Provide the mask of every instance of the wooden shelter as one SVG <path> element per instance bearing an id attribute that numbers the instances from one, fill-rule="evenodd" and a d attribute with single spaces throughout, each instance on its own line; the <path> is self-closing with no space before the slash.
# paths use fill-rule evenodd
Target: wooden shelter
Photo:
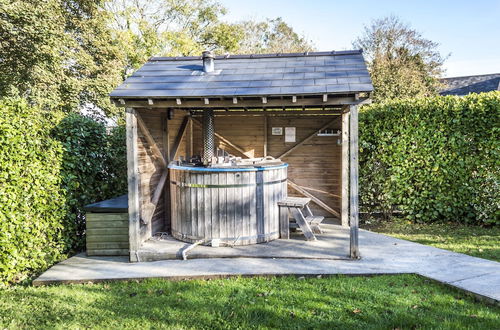
<path id="1" fill-rule="evenodd" d="M 311 207 L 314 213 L 340 219 L 343 226 L 350 227 L 350 258 L 358 258 L 358 107 L 369 101 L 369 94 L 373 89 L 361 50 L 281 54 L 212 56 L 209 52 L 199 57 L 154 57 L 110 94 L 115 105 L 126 108 L 127 137 L 129 234 L 127 240 L 131 261 L 139 261 L 138 254 L 143 243 L 158 233 L 169 233 L 178 214 L 172 211 L 177 201 L 168 188 L 171 179 L 167 167 L 174 161 L 190 159 L 193 155 L 203 155 L 203 115 L 209 112 L 215 124 L 214 141 L 218 149 L 242 158 L 272 157 L 281 159 L 288 164 L 288 195 L 306 196 L 312 200 Z M 198 201 L 194 208 L 205 205 Z M 205 212 L 214 211 L 206 206 Z"/>

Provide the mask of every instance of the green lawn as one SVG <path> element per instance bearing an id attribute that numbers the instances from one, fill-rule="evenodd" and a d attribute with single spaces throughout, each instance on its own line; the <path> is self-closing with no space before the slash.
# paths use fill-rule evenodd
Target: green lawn
<path id="1" fill-rule="evenodd" d="M 361 226 L 362 228 L 411 241 L 453 251 L 500 262 L 500 226 L 487 228 L 476 226 L 468 226 L 456 224 L 416 224 L 396 219 L 390 221 L 381 221 L 371 220 L 367 223 Z"/>
<path id="2" fill-rule="evenodd" d="M 99 284 L 65 285 L 42 287 L 28 287 L 18 286 L 0 289 L 0 328 L 128 328 L 132 329 L 169 328 L 181 329 L 190 328 L 320 328 L 324 329 L 339 328 L 366 329 L 455 328 L 500 329 L 500 308 L 475 301 L 461 292 L 415 275 L 396 275 L 394 276 L 354 277 L 337 276 L 326 278 L 314 278 L 298 279 L 292 277 L 274 278 L 244 278 L 213 280 L 180 281 L 150 280 L 143 282 L 119 282 Z"/>

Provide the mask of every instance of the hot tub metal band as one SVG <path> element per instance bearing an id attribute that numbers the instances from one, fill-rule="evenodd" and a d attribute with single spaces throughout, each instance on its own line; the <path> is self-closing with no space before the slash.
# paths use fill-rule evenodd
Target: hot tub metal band
<path id="1" fill-rule="evenodd" d="M 247 187 L 264 185 L 268 185 L 278 183 L 282 183 L 286 181 L 287 181 L 286 177 L 285 179 L 267 182 L 254 183 L 242 184 L 230 184 L 222 185 L 200 184 L 193 184 L 174 181 L 170 181 L 170 183 L 181 187 L 200 188 L 224 188 L 243 187 Z"/>
<path id="2" fill-rule="evenodd" d="M 280 232 L 270 232 L 272 233 L 254 235 L 252 236 L 248 236 L 228 237 L 220 239 L 222 243 L 223 242 L 232 242 L 237 240 L 239 241 L 257 239 L 262 239 L 266 240 L 270 238 L 275 237 L 280 234 L 278 233 Z M 201 237 L 190 235 L 184 234 L 180 232 L 172 230 L 172 234 L 176 235 L 185 239 L 195 240 L 199 240 L 200 238 Z M 212 239 L 208 239 L 209 242 Z"/>

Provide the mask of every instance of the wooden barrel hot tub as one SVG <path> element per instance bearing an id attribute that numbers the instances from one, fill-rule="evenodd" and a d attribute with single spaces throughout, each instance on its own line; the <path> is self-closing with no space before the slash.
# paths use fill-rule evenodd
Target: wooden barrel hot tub
<path id="1" fill-rule="evenodd" d="M 287 170 L 288 164 L 282 163 L 281 165 L 267 166 L 206 167 L 170 165 L 171 217 L 171 230 L 173 237 L 182 241 L 193 243 L 202 240 L 204 244 L 210 244 L 212 240 L 219 239 L 222 244 L 245 245 L 267 242 L 279 238 L 279 215 L 278 202 L 287 196 Z"/>

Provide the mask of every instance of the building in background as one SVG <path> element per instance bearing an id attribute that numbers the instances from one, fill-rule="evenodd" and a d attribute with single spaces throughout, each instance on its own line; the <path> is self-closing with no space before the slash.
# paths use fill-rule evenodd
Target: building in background
<path id="1" fill-rule="evenodd" d="M 440 91 L 440 95 L 455 95 L 462 96 L 467 95 L 471 93 L 478 93 L 495 91 L 500 90 L 500 72 L 495 74 L 477 75 L 445 78 L 441 80 L 445 85 L 444 89 Z"/>

